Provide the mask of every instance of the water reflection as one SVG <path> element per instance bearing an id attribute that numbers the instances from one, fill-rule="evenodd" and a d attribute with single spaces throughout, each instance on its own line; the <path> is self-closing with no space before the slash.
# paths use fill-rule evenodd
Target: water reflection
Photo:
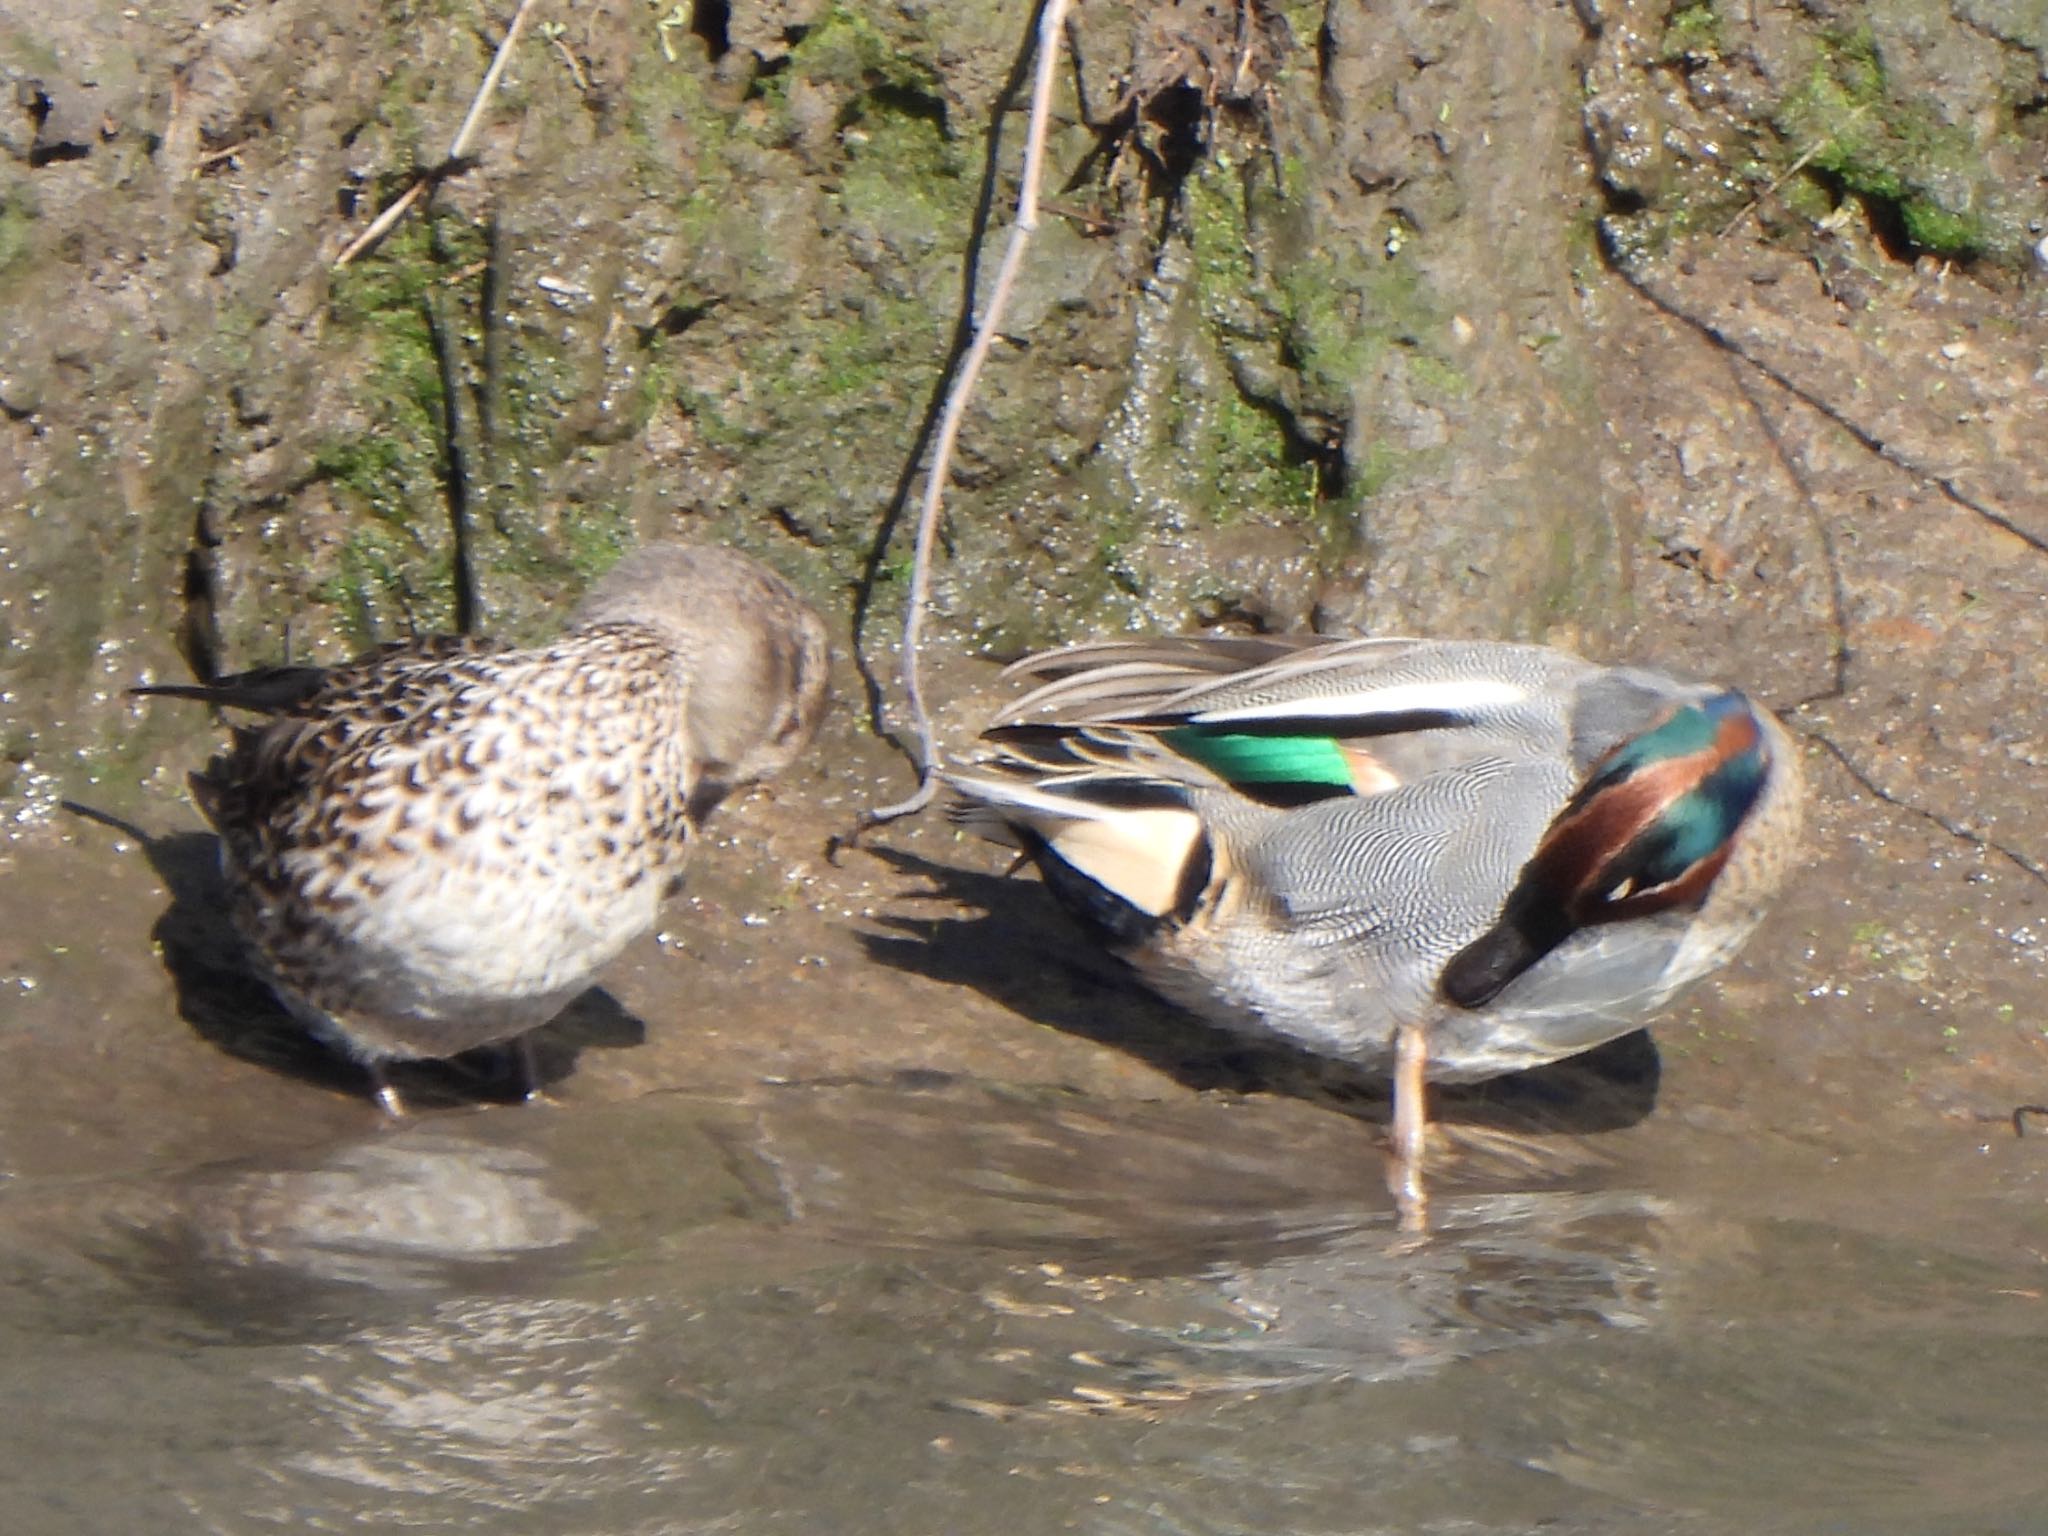
<path id="1" fill-rule="evenodd" d="M 1472 1198 L 1448 1204 L 1440 1230 L 1426 1244 L 1404 1241 L 1379 1222 L 1307 1244 L 1300 1237 L 1258 1259 L 1242 1258 L 1171 1277 L 1144 1277 L 1047 1263 L 1013 1269 L 977 1293 L 1011 1340 L 1000 1359 L 1008 1394 L 956 1400 L 953 1405 L 1000 1419 L 1027 1412 L 1152 1414 L 1201 1399 L 1242 1398 L 1339 1381 L 1376 1382 L 1421 1376 L 1487 1352 L 1595 1329 L 1647 1327 L 1660 1304 L 1651 1252 L 1655 1211 L 1638 1196 L 1562 1194 Z"/>
<path id="2" fill-rule="evenodd" d="M 322 1499 L 374 1529 L 412 1524 L 425 1509 L 446 1517 L 572 1509 L 588 1501 L 678 1484 L 708 1448 L 654 1433 L 636 1401 L 630 1360 L 651 1329 L 663 1325 L 661 1310 L 642 1298 L 448 1300 L 419 1322 L 370 1329 L 349 1341 L 319 1344 L 270 1377 L 281 1407 L 308 1430 L 271 1470 L 273 1478 L 296 1489 L 295 1500 Z"/>
<path id="3" fill-rule="evenodd" d="M 394 1291 L 442 1289 L 471 1277 L 471 1266 L 495 1265 L 568 1246 L 590 1229 L 591 1220 L 549 1192 L 545 1159 L 526 1149 L 480 1143 L 432 1129 L 388 1133 L 338 1151 L 313 1167 L 225 1172 L 186 1184 L 176 1217 L 158 1226 L 156 1236 L 196 1271 L 227 1280 L 236 1270 Z"/>
<path id="4" fill-rule="evenodd" d="M 48 1530 L 50 1508 L 84 1510 L 82 1529 L 137 1529 L 145 1491 L 212 1531 L 470 1526 L 495 1532 L 878 1531 L 1662 1530 L 1927 1529 L 1963 1467 L 1986 1530 L 2013 1507 L 2047 1421 L 2034 1388 L 2047 1332 L 2004 1263 L 1953 1259 L 1912 1238 L 1855 1242 L 1834 1226 L 1711 1214 L 1580 1171 L 1548 1182 L 1509 1160 L 1468 1166 L 1426 1241 L 1397 1235 L 1361 1128 L 1286 1100 L 1109 1104 L 1064 1092 L 998 1090 L 926 1076 L 763 1090 L 739 1102 L 657 1096 L 632 1105 L 466 1117 L 363 1139 L 283 1166 L 221 1168 L 63 1198 L 29 1230 L 13 1205 L 4 1345 L 18 1369 L 0 1393 L 33 1449 L 0 1485 L 0 1526 Z M 118 1476 L 95 1477 L 87 1446 L 132 1446 Z M 1801 1488 L 1820 1491 L 1840 1518 L 1815 1524 Z"/>

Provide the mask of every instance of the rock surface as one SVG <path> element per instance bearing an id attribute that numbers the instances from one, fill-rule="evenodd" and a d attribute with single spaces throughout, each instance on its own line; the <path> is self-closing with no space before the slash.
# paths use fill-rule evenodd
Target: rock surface
<path id="1" fill-rule="evenodd" d="M 784 568 L 836 616 L 847 708 L 813 766 L 740 812 L 676 919 L 618 980 L 647 1048 L 584 1053 L 574 1093 L 902 1068 L 1076 1083 L 1113 1095 L 1165 1092 L 1180 1026 L 1097 968 L 1044 973 L 1062 932 L 1031 888 L 940 874 L 991 865 L 934 820 L 828 865 L 823 839 L 905 785 L 903 762 L 853 718 L 873 678 L 890 694 L 919 449 L 971 296 L 986 290 L 1016 190 L 1028 22 L 1014 5 L 592 2 L 522 40 L 472 152 L 384 241 L 337 269 L 348 242 L 445 152 L 510 15 L 498 9 L 90 0 L 0 11 L 0 806 L 10 826 L 0 956 L 9 1105 L 0 1163 L 57 1170 L 303 1134 L 301 1092 L 231 1056 L 190 980 L 231 970 L 197 908 L 182 777 L 212 740 L 201 712 L 127 701 L 125 686 L 292 656 L 335 659 L 372 640 L 453 622 L 459 527 L 486 629 L 533 636 L 626 544 L 670 535 L 728 539 Z M 1894 1106 L 1999 1114 L 2048 1084 L 2048 862 L 2041 657 L 2048 648 L 2048 296 L 2032 254 L 2043 234 L 2048 41 L 2025 6 L 1577 5 L 1091 4 L 1078 7 L 1049 156 L 1048 211 L 963 436 L 931 630 L 970 656 L 1136 627 L 1304 627 L 1534 637 L 1752 686 L 1807 735 L 1822 801 L 1811 874 L 1739 968 L 1659 1034 L 1696 1096 L 1766 1118 L 1878 1124 Z M 981 674 L 964 660 L 938 671 L 945 741 L 965 741 Z M 150 829 L 157 856 L 59 808 L 64 796 Z M 822 971 L 846 1003 L 821 1030 L 812 999 Z"/>

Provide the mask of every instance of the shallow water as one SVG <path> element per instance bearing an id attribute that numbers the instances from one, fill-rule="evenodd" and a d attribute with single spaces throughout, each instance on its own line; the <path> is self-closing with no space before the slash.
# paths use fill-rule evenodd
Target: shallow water
<path id="1" fill-rule="evenodd" d="M 1377 1152 L 1384 1103 L 1324 1095 L 1240 1061 L 1078 951 L 1035 883 L 966 872 L 940 824 L 832 867 L 765 815 L 708 856 L 663 929 L 605 976 L 612 1002 L 548 1033 L 552 1105 L 434 1108 L 391 1128 L 237 968 L 203 836 L 125 837 L 96 825 L 5 850 L 0 910 L 0 1535 L 402 1530 L 562 1533 L 1667 1533 L 1897 1536 L 2048 1532 L 2048 1119 L 2014 1136 L 2010 1107 L 2048 1094 L 2036 885 L 1846 837 L 1741 958 L 1659 1024 L 1662 1075 L 1626 1058 L 1576 1083 L 1520 1081 L 1440 1099 L 1433 1232 L 1418 1242 L 1395 1232 Z M 1868 886 L 1919 881 L 1883 941 L 1865 937 Z M 1922 966 L 1899 962 L 1919 931 L 1947 935 Z"/>
<path id="2" fill-rule="evenodd" d="M 7 1452 L 0 1522 L 5 1531 L 471 1529 L 499 1532 L 838 1531 L 1366 1532 L 1379 1531 L 2021 1532 L 2048 1529 L 2040 1449 L 2048 1440 L 2048 1141 L 1987 1127 L 1969 1200 L 1930 1160 L 1848 1158 L 1787 1136 L 1736 1149 L 1682 1123 L 1636 1141 L 1656 1163 L 1597 1162 L 1546 1178 L 1482 1145 L 1456 1156 L 1426 1240 L 1394 1233 L 1366 1130 L 1342 1116 L 1215 1094 L 1147 1105 L 917 1074 L 893 1080 L 445 1115 L 279 1156 L 159 1175 L 18 1182 L 0 1209 Z"/>

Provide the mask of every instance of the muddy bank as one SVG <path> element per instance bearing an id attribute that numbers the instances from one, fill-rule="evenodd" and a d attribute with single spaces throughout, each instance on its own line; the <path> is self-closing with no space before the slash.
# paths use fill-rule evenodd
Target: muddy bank
<path id="1" fill-rule="evenodd" d="M 1024 23 L 1008 6 L 597 5 L 539 27 L 521 46 L 475 155 L 381 245 L 337 271 L 340 250 L 444 148 L 500 35 L 502 17 L 284 3 L 0 16 L 0 67 L 11 84 L 0 236 L 5 758 L 10 1091 L 50 1112 L 9 1120 L 20 1169 L 186 1155 L 358 1106 L 231 1038 L 247 998 L 193 1002 L 180 968 L 222 969 L 170 893 L 205 865 L 179 782 L 213 739 L 201 712 L 127 702 L 127 683 L 356 646 L 451 620 L 459 529 L 489 629 L 531 636 L 625 543 L 675 534 L 733 539 L 793 574 L 835 617 L 846 709 L 811 766 L 735 815 L 661 944 L 650 940 L 615 984 L 633 1025 L 594 1021 L 564 1092 L 624 1096 L 674 1084 L 925 1070 L 1152 1094 L 1188 1087 L 1180 1026 L 1097 966 L 1042 968 L 1068 941 L 1028 883 L 958 883 L 989 861 L 933 822 L 830 866 L 823 839 L 906 780 L 902 759 L 866 731 L 856 659 L 885 683 L 907 550 L 880 536 L 907 489 L 942 368 L 1013 192 Z M 1969 1118 L 2038 1096 L 2048 1062 L 2038 656 L 2048 635 L 2040 154 L 2043 39 L 1996 6 L 1936 27 L 1902 4 L 1851 22 L 1797 9 L 1082 6 L 1050 153 L 1057 197 L 966 434 L 934 632 L 969 654 L 1139 626 L 1369 629 L 1538 637 L 1753 686 L 1804 732 L 1822 799 L 1812 871 L 1739 968 L 1660 1031 L 1667 1063 L 1711 1103 L 1866 1127 L 1892 1109 Z M 965 739 L 982 673 L 964 660 L 940 671 L 951 741 Z M 61 812 L 65 794 L 146 830 L 161 854 Z M 862 1000 L 821 1031 L 811 1001 L 820 973 Z"/>
<path id="2" fill-rule="evenodd" d="M 1432 1236 L 1397 1238 L 1381 1180 L 1382 1088 L 1326 1079 L 1201 1031 L 1084 947 L 1035 881 L 930 815 L 830 860 L 827 841 L 910 779 L 866 707 L 890 676 L 920 435 L 1014 189 L 1026 16 L 995 1 L 538 6 L 476 149 L 384 243 L 338 271 L 341 250 L 448 145 L 510 7 L 0 1 L 0 1295 L 12 1454 L 0 1457 L 0 1526 L 18 1532 L 372 1525 L 628 1533 L 693 1521 L 758 1531 L 1400 1529 L 1884 1533 L 2038 1528 L 2048 1137 L 2012 1109 L 2048 1097 L 2048 852 L 2040 659 L 2048 639 L 2048 286 L 2040 270 L 2047 41 L 2033 12 L 1988 0 L 1867 4 L 1081 4 L 1050 155 L 1049 214 L 963 440 L 927 690 L 947 745 L 979 725 L 998 657 L 1024 645 L 1141 627 L 1370 629 L 1539 638 L 1753 688 L 1797 730 L 1817 799 L 1809 863 L 1744 954 L 1641 1036 L 1563 1069 L 1439 1095 Z M 181 787 L 219 735 L 201 708 L 126 700 L 128 684 L 355 647 L 452 620 L 465 562 L 486 628 L 532 637 L 626 544 L 675 535 L 732 539 L 792 575 L 832 619 L 840 705 L 804 765 L 723 812 L 661 925 L 537 1041 L 550 1103 L 512 1107 L 484 1062 L 418 1070 L 396 1128 L 245 972 L 223 919 L 214 848 Z"/>

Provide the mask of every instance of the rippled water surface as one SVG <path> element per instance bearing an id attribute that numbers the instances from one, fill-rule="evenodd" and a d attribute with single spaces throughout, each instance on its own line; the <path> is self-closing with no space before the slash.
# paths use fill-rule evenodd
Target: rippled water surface
<path id="1" fill-rule="evenodd" d="M 619 1105 L 450 1114 L 253 1164 L 16 1186 L 4 1205 L 5 1458 L 0 1527 L 7 1531 L 466 1529 L 500 1532 L 842 1531 L 1363 1532 L 1394 1531 L 2048 1531 L 2042 1448 L 2048 1445 L 2048 1141 L 1987 1126 L 1966 1200 L 1942 1167 L 1904 1152 L 1853 1160 L 1788 1138 L 1740 1148 L 1683 1125 L 1665 1126 L 1655 1166 L 1602 1161 L 1547 1175 L 1482 1143 L 1459 1154 L 1426 1240 L 1393 1232 L 1367 1132 L 1343 1115 L 1221 1095 L 1136 1105 L 921 1076 L 883 1083 L 764 1088 L 736 1099 L 661 1094 Z"/>

